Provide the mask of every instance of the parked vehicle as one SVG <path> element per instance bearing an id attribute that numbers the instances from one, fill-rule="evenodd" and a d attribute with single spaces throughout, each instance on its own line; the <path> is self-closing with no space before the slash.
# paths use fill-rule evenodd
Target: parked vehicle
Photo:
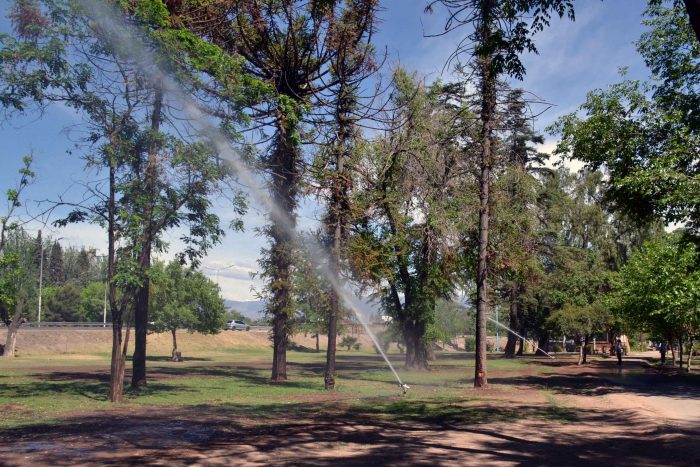
<path id="1" fill-rule="evenodd" d="M 244 322 L 240 320 L 232 320 L 227 322 L 226 326 L 226 330 L 232 330 L 249 331 L 251 327 Z"/>

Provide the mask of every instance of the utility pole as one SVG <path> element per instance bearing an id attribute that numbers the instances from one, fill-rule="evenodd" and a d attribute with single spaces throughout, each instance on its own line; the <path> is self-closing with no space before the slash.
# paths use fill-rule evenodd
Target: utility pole
<path id="1" fill-rule="evenodd" d="M 495 346 L 496 352 L 500 351 L 500 337 L 499 330 L 500 326 L 499 317 L 499 306 L 496 306 L 496 324 L 497 322 L 496 331 L 496 344 Z"/>
<path id="2" fill-rule="evenodd" d="M 214 268 L 206 266 L 203 266 L 203 268 L 214 271 L 216 271 L 216 281 L 217 287 L 219 284 L 219 272 L 222 270 L 228 269 L 232 268 L 236 266 L 236 264 L 231 264 L 231 265 Z"/>
<path id="3" fill-rule="evenodd" d="M 108 286 L 107 288 L 107 284 L 105 281 L 105 290 L 103 308 L 103 327 L 106 327 L 107 307 L 107 292 Z"/>
<path id="4" fill-rule="evenodd" d="M 41 239 L 40 252 L 40 266 L 39 289 L 38 305 L 37 320 L 37 327 L 40 327 L 41 320 L 42 302 L 42 297 L 43 275 L 43 266 L 44 248 L 44 244 L 41 230 L 39 230 L 39 238 Z"/>
<path id="5" fill-rule="evenodd" d="M 107 327 L 106 323 L 107 313 L 107 295 L 109 287 L 109 284 L 108 277 L 105 277 L 105 289 L 103 307 L 103 327 Z M 103 262 L 101 266 L 101 268 L 104 264 L 104 262 L 107 257 L 107 255 L 98 255 L 96 256 L 102 258 Z"/>

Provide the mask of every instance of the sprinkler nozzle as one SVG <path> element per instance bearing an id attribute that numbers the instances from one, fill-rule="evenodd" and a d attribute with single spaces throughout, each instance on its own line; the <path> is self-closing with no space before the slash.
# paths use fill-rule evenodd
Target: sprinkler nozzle
<path id="1" fill-rule="evenodd" d="M 400 386 L 403 391 L 404 396 L 406 394 L 408 389 L 410 389 L 410 386 L 404 383 L 401 383 Z"/>

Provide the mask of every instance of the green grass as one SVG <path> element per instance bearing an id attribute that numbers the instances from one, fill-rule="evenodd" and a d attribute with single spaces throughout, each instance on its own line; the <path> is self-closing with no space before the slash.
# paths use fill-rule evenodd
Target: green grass
<path id="1" fill-rule="evenodd" d="M 379 356 L 371 352 L 338 352 L 337 393 L 330 398 L 323 388 L 323 368 L 325 353 L 292 351 L 288 352 L 289 382 L 274 384 L 269 382 L 271 353 L 267 347 L 196 353 L 183 363 L 170 362 L 159 356 L 152 357 L 148 364 L 150 379 L 146 387 L 138 391 L 127 390 L 125 404 L 119 406 L 156 408 L 179 406 L 216 413 L 237 414 L 258 421 L 281 416 L 298 416 L 301 420 L 306 413 L 321 414 L 341 411 L 353 415 L 379 416 L 400 421 L 434 423 L 474 423 L 481 419 L 506 420 L 517 416 L 512 408 L 463 406 L 464 402 L 481 397 L 485 402 L 489 397 L 466 392 L 471 386 L 473 363 L 467 354 L 440 354 L 429 372 L 402 371 L 402 355 L 392 355 L 391 359 L 403 381 L 412 386 L 405 397 L 400 400 L 401 391 L 393 375 Z M 0 427 L 9 428 L 40 423 L 49 423 L 78 413 L 110 411 L 114 405 L 107 401 L 108 385 L 109 355 L 95 354 L 86 360 L 84 356 L 61 355 L 56 358 L 29 357 L 0 362 L 0 407 L 5 415 L 0 421 Z M 506 360 L 496 358 L 489 361 L 489 370 L 500 375 L 514 375 L 528 366 L 526 360 Z M 557 415 L 559 408 L 551 402 L 547 407 L 534 409 L 525 416 L 537 417 Z"/>

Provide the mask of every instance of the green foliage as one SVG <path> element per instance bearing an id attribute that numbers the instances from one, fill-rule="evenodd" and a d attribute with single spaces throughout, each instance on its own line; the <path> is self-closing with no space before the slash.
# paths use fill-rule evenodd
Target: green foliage
<path id="1" fill-rule="evenodd" d="M 700 271 L 697 246 L 682 240 L 681 232 L 652 242 L 646 243 L 641 251 L 635 254 L 615 278 L 613 291 L 608 300 L 613 310 L 628 322 L 634 324 L 639 328 L 651 331 L 667 338 L 694 336 L 700 328 Z"/>
<path id="2" fill-rule="evenodd" d="M 456 236 L 460 225 L 470 211 L 465 180 L 459 177 L 459 149 L 456 143 L 458 130 L 453 123 L 458 112 L 444 103 L 441 85 L 425 87 L 412 75 L 400 69 L 395 72 L 392 101 L 398 110 L 394 113 L 386 136 L 362 147 L 362 166 L 368 167 L 361 189 L 356 191 L 352 203 L 362 215 L 354 220 L 354 233 L 348 241 L 348 258 L 356 278 L 376 289 L 384 310 L 402 329 L 407 347 L 407 365 L 426 366 L 428 339 L 437 339 L 437 334 L 431 330 L 435 317 L 435 304 L 439 298 L 449 298 L 455 289 L 462 265 L 451 236 Z"/>
<path id="3" fill-rule="evenodd" d="M 609 177 L 607 198 L 617 207 L 643 218 L 661 217 L 667 222 L 685 222 L 695 234 L 700 226 L 700 187 L 695 166 L 700 135 L 700 118 L 695 111 L 700 104 L 700 46 L 691 29 L 684 9 L 680 3 L 653 2 L 649 6 L 645 23 L 650 28 L 637 43 L 637 48 L 652 72 L 649 82 L 627 81 L 613 85 L 607 89 L 591 91 L 579 111 L 585 115 L 572 114 L 562 117 L 551 129 L 563 136 L 556 152 L 584 161 L 591 168 L 607 167 Z"/>
<path id="4" fill-rule="evenodd" d="M 444 342 L 449 342 L 457 336 L 462 335 L 469 330 L 474 328 L 474 315 L 468 311 L 465 307 L 451 300 L 440 299 L 436 302 L 435 313 L 435 320 L 431 328 L 436 340 Z"/>
<path id="5" fill-rule="evenodd" d="M 562 335 L 574 337 L 581 341 L 585 338 L 594 334 L 607 331 L 611 324 L 612 319 L 610 313 L 602 303 L 598 302 L 591 305 L 582 306 L 578 305 L 567 304 L 563 308 L 553 312 L 547 319 L 546 324 L 550 331 L 556 335 Z"/>
<path id="6" fill-rule="evenodd" d="M 8 252 L 0 256 L 0 306 L 2 314 L 2 320 L 6 323 L 11 319 L 10 314 L 14 309 L 17 299 L 18 289 L 18 285 L 21 276 L 20 261 L 19 254 L 12 252 Z"/>
<path id="7" fill-rule="evenodd" d="M 403 344 L 403 339 L 401 331 L 397 325 L 392 322 L 382 331 L 377 334 L 377 339 L 379 343 L 381 348 L 384 352 L 388 351 L 389 347 L 392 343 Z M 377 349 L 375 349 L 375 353 L 379 353 Z"/>
<path id="8" fill-rule="evenodd" d="M 22 229 L 18 227 L 11 229 L 5 239 L 3 251 L 0 255 L 0 316 L 6 324 L 11 320 L 17 303 L 23 303 L 20 318 L 32 318 L 30 311 L 35 312 L 37 303 L 38 291 L 38 268 L 34 267 L 35 251 L 35 240 Z"/>
<path id="9" fill-rule="evenodd" d="M 235 320 L 239 320 L 245 322 L 249 324 L 250 320 L 250 319 L 240 312 L 236 310 L 231 308 L 227 308 L 224 316 L 226 321 Z"/>
<path id="10" fill-rule="evenodd" d="M 340 347 L 346 347 L 348 351 L 349 351 L 356 346 L 355 350 L 359 350 L 359 344 L 356 338 L 348 335 L 344 335 L 339 344 Z"/>
<path id="11" fill-rule="evenodd" d="M 63 285 L 46 287 L 42 289 L 43 301 L 43 314 L 42 321 L 70 322 L 81 321 L 82 294 L 81 290 L 77 284 L 71 282 Z"/>
<path id="12" fill-rule="evenodd" d="M 574 19 L 573 0 L 507 0 L 496 2 L 484 2 L 480 0 L 431 0 L 425 10 L 432 12 L 435 4 L 443 4 L 449 15 L 446 30 L 452 30 L 459 26 L 469 26 L 471 31 L 453 54 L 457 58 L 468 53 L 474 56 L 487 56 L 491 58 L 491 66 L 495 75 L 506 74 L 518 79 L 522 79 L 526 71 L 519 56 L 524 52 L 538 53 L 534 41 L 534 35 L 549 25 L 553 15 L 560 17 L 567 16 L 570 20 Z"/>
<path id="13" fill-rule="evenodd" d="M 79 311 L 80 321 L 91 322 L 99 322 L 103 321 L 106 295 L 105 294 L 105 283 L 102 281 L 92 281 L 80 290 L 80 307 Z M 111 323 L 111 311 L 107 306 L 107 320 Z"/>
<path id="14" fill-rule="evenodd" d="M 224 328 L 226 311 L 217 285 L 200 272 L 189 269 L 183 266 L 176 260 L 168 264 L 156 263 L 151 269 L 150 319 L 154 322 L 151 330 L 156 332 L 173 331 L 180 329 L 207 334 L 217 334 Z"/>
<path id="15" fill-rule="evenodd" d="M 474 336 L 465 336 L 464 340 L 465 350 L 468 352 L 474 352 L 476 349 L 476 340 Z"/>

